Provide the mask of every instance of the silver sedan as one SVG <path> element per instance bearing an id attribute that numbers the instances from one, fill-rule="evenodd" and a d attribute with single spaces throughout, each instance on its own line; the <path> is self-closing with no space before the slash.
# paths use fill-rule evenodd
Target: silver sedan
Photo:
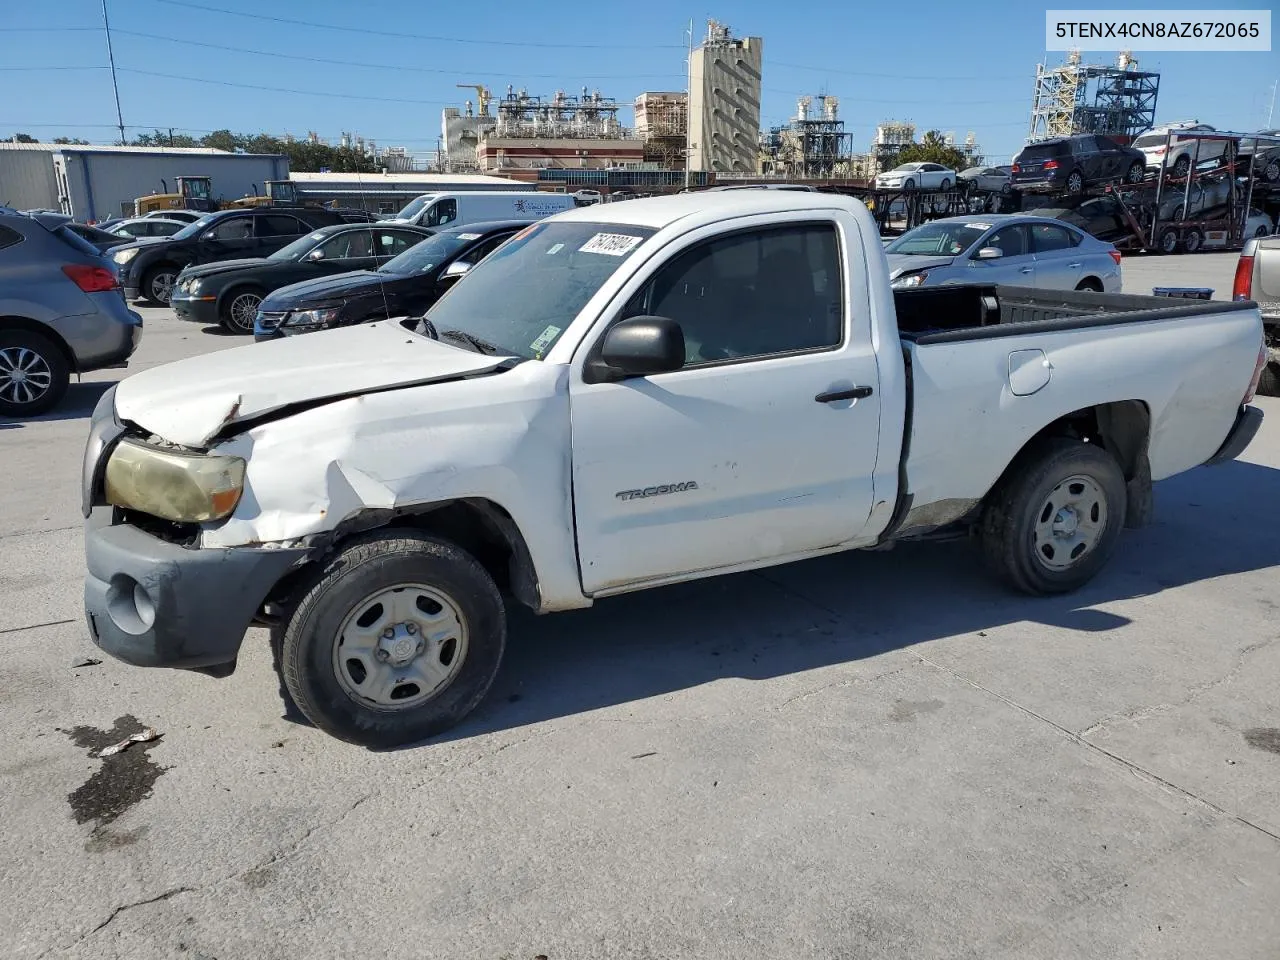
<path id="1" fill-rule="evenodd" d="M 998 284 L 1115 293 L 1121 290 L 1121 255 L 1111 243 L 1103 242 L 1069 224 L 1054 219 L 1023 214 L 955 217 L 933 221 L 912 229 L 885 247 L 892 286 L 897 289 L 950 284 Z"/>

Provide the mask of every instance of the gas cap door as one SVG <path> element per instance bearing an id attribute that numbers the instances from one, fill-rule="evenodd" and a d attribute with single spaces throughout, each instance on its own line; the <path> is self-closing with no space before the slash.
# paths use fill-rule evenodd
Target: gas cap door
<path id="1" fill-rule="evenodd" d="M 1012 350 L 1008 358 L 1008 379 L 1011 392 L 1016 396 L 1029 396 L 1035 394 L 1050 382 L 1052 369 L 1052 365 L 1043 351 L 1039 349 Z"/>

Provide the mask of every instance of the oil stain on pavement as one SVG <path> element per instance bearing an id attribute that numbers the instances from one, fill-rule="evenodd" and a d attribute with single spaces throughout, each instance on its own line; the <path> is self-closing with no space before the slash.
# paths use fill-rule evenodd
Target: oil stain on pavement
<path id="1" fill-rule="evenodd" d="M 155 782 L 166 771 L 147 755 L 156 742 L 133 743 L 126 750 L 101 759 L 99 767 L 84 784 L 68 795 L 67 799 L 77 823 L 95 822 L 93 833 L 86 847 L 93 852 L 134 843 L 146 828 L 120 834 L 104 829 L 130 809 L 151 795 Z M 119 718 L 108 731 L 89 726 L 79 726 L 63 731 L 76 745 L 86 749 L 92 756 L 107 747 L 145 729 L 134 716 L 126 715 Z"/>
<path id="2" fill-rule="evenodd" d="M 1253 728 L 1244 732 L 1243 736 L 1247 744 L 1257 749 L 1273 753 L 1280 754 L 1280 728 Z"/>

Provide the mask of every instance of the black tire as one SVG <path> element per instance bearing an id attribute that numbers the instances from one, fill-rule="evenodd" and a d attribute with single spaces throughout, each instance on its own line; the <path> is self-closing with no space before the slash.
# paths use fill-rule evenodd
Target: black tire
<path id="1" fill-rule="evenodd" d="M 458 723 L 480 703 L 495 678 L 505 649 L 506 617 L 502 599 L 491 577 L 471 555 L 447 541 L 410 530 L 386 530 L 356 538 L 330 559 L 304 590 L 285 627 L 280 658 L 285 687 L 302 713 L 320 729 L 340 739 L 365 746 L 386 748 L 417 742 L 439 734 Z M 407 583 L 426 584 L 450 597 L 467 629 L 464 659 L 446 686 L 418 705 L 386 709 L 358 700 L 345 690 L 335 668 L 335 653 L 342 625 L 372 594 Z"/>
<path id="2" fill-rule="evenodd" d="M 221 326 L 230 333 L 240 335 L 253 333 L 257 309 L 264 297 L 263 291 L 257 288 L 245 286 L 236 288 L 224 294 L 219 312 Z"/>
<path id="3" fill-rule="evenodd" d="M 1066 187 L 1068 194 L 1077 195 L 1083 192 L 1084 188 L 1084 179 L 1082 173 L 1077 170 L 1071 172 L 1067 179 Z"/>
<path id="4" fill-rule="evenodd" d="M 1090 277 L 1081 280 L 1075 288 L 1076 291 L 1080 291 L 1103 292 L 1103 285 L 1098 279 Z"/>
<path id="5" fill-rule="evenodd" d="M 1254 238 L 1262 238 L 1270 235 L 1270 231 L 1265 226 L 1261 225 L 1256 228 L 1254 235 Z"/>
<path id="6" fill-rule="evenodd" d="M 1260 176 L 1263 181 L 1269 184 L 1274 184 L 1280 181 L 1280 159 L 1274 159 L 1267 162 L 1261 172 Z"/>
<path id="7" fill-rule="evenodd" d="M 1126 518 L 1126 489 L 1124 475 L 1114 457 L 1097 445 L 1065 438 L 1054 438 L 1041 442 L 1018 458 L 990 496 L 982 517 L 980 534 L 983 551 L 991 568 L 1015 590 L 1034 595 L 1051 595 L 1073 591 L 1096 576 L 1115 548 Z M 1101 529 L 1094 543 L 1078 553 L 1070 549 L 1066 567 L 1052 568 L 1043 551 L 1055 549 L 1050 543 L 1037 547 L 1036 528 L 1055 516 L 1049 512 L 1058 488 L 1071 489 L 1076 478 L 1087 478 L 1101 495 L 1102 510 L 1097 514 Z"/>
<path id="8" fill-rule="evenodd" d="M 1129 168 L 1126 174 L 1126 179 L 1129 184 L 1137 184 L 1142 182 L 1145 176 L 1145 161 L 1135 161 Z"/>
<path id="9" fill-rule="evenodd" d="M 951 182 L 949 178 L 944 178 L 940 184 L 940 191 L 948 191 L 951 187 Z"/>
<path id="10" fill-rule="evenodd" d="M 1257 393 L 1264 396 L 1280 396 L 1280 369 L 1276 363 L 1268 363 L 1263 368 L 1258 384 Z"/>
<path id="11" fill-rule="evenodd" d="M 1181 248 L 1178 235 L 1178 231 L 1174 228 L 1170 227 L 1163 230 L 1157 239 L 1157 248 L 1161 253 L 1170 254 L 1180 252 Z"/>
<path id="12" fill-rule="evenodd" d="M 1012 193 L 1012 186 L 1011 182 L 1005 182 L 1001 185 L 1001 189 L 1000 191 L 1002 195 L 1007 196 Z"/>
<path id="13" fill-rule="evenodd" d="M 163 263 L 149 268 L 143 276 L 141 282 L 140 295 L 145 301 L 168 307 L 173 287 L 181 269 L 173 264 Z"/>
<path id="14" fill-rule="evenodd" d="M 1184 178 L 1189 174 L 1191 166 L 1191 161 L 1189 156 L 1183 154 L 1176 160 L 1171 172 L 1175 178 Z"/>
<path id="15" fill-rule="evenodd" d="M 1196 253 L 1201 250 L 1203 242 L 1203 234 L 1197 229 L 1192 229 L 1187 231 L 1183 239 L 1183 248 L 1186 253 Z"/>
<path id="16" fill-rule="evenodd" d="M 910 178 L 904 181 L 902 190 L 906 191 L 910 191 L 915 189 L 915 181 Z"/>
<path id="17" fill-rule="evenodd" d="M 66 356 L 56 343 L 44 336 L 24 330 L 0 330 L 0 416 L 22 418 L 45 413 L 58 404 L 66 393 L 70 377 L 70 369 Z"/>

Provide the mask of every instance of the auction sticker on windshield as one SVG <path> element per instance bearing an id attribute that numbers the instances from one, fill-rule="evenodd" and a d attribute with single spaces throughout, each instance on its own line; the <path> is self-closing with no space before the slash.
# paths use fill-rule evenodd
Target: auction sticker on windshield
<path id="1" fill-rule="evenodd" d="M 548 325 L 542 332 L 530 345 L 530 349 L 540 358 L 542 353 L 561 331 L 561 328 L 554 325 Z"/>
<path id="2" fill-rule="evenodd" d="M 966 229 L 970 229 L 985 230 L 990 229 L 991 225 L 990 223 L 984 223 L 975 222 L 971 223 L 967 223 L 964 225 Z"/>
<path id="3" fill-rule="evenodd" d="M 458 239 L 464 241 L 468 241 L 480 239 L 482 235 L 477 233 L 463 233 L 458 236 Z"/>
<path id="4" fill-rule="evenodd" d="M 584 252 L 619 257 L 623 256 L 640 243 L 643 238 L 634 236 L 603 233 L 598 233 L 589 239 L 584 245 L 579 248 L 579 252 Z"/>

